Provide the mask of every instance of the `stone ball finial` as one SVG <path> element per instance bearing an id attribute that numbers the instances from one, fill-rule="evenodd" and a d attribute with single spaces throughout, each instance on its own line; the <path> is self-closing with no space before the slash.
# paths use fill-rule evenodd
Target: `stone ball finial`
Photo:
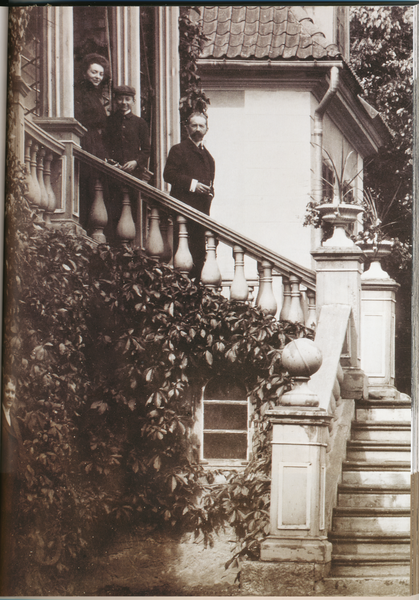
<path id="1" fill-rule="evenodd" d="M 320 350 L 313 341 L 306 338 L 299 338 L 286 345 L 283 351 L 282 360 L 284 366 L 292 377 L 304 377 L 308 378 L 316 372 L 317 372 L 322 363 L 322 354 Z"/>
<path id="2" fill-rule="evenodd" d="M 319 405 L 319 399 L 316 393 L 312 392 L 308 386 L 308 382 L 311 375 L 318 371 L 322 363 L 322 354 L 320 350 L 313 341 L 306 338 L 299 338 L 289 343 L 283 350 L 282 359 L 283 365 L 294 380 L 294 386 L 292 390 L 284 394 L 281 398 L 281 404 L 285 406 L 302 407 L 310 407 L 318 409 Z"/>

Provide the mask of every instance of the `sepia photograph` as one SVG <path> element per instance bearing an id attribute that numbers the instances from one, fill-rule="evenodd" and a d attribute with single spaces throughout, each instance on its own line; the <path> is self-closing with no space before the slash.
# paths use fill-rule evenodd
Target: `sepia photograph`
<path id="1" fill-rule="evenodd" d="M 412 413 L 412 275 L 414 191 L 414 38 L 418 34 L 416 5 L 258 5 L 58 4 L 14 5 L 8 9 L 8 36 L 1 423 L 0 596 L 289 596 L 352 597 L 409 596 L 419 593 L 419 479 L 411 445 L 417 434 Z"/>

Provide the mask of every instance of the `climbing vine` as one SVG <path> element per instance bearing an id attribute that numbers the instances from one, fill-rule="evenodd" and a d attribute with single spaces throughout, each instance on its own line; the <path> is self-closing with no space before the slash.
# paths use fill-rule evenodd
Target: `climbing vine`
<path id="1" fill-rule="evenodd" d="M 39 568 L 45 577 L 68 577 L 85 562 L 85 557 L 103 549 L 117 531 L 138 526 L 180 533 L 190 531 L 210 542 L 212 534 L 229 521 L 243 542 L 242 555 L 255 556 L 258 536 L 262 534 L 269 488 L 269 426 L 263 414 L 277 403 L 290 382 L 281 362 L 282 347 L 291 340 L 308 332 L 300 325 L 277 321 L 246 303 L 231 302 L 135 250 L 92 245 L 88 239 L 64 229 L 47 230 L 19 197 L 9 198 L 11 217 L 24 214 L 23 225 L 7 233 L 16 251 L 12 272 L 9 267 L 6 289 L 5 334 L 6 367 L 18 378 L 19 420 L 24 442 L 20 479 L 20 501 L 16 511 L 16 527 L 22 560 Z M 203 385 L 214 376 L 240 379 L 248 390 L 254 409 L 254 455 L 245 473 L 229 476 L 224 491 L 213 486 L 213 473 L 204 471 L 197 459 L 200 441 L 192 435 L 192 425 Z M 242 539 L 252 532 L 254 543 Z M 260 495 L 259 482 L 266 493 Z M 243 524 L 241 515 L 249 515 Z M 256 506 L 265 503 L 261 512 Z"/>
<path id="2" fill-rule="evenodd" d="M 185 123 L 189 115 L 193 112 L 201 112 L 206 113 L 207 105 L 211 103 L 202 88 L 201 79 L 198 73 L 197 61 L 203 48 L 206 39 L 203 33 L 202 25 L 199 21 L 200 13 L 200 7 L 180 7 L 179 27 L 180 43 L 179 41 L 180 64 L 180 90 L 181 94 L 180 105 L 180 114 L 182 126 Z"/>

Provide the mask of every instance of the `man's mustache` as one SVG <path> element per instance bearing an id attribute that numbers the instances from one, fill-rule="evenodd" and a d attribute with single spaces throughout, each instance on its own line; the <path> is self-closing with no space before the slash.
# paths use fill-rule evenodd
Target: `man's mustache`
<path id="1" fill-rule="evenodd" d="M 195 131 L 197 132 L 194 132 L 189 136 L 193 139 L 199 140 L 203 139 L 204 135 L 199 131 Z"/>

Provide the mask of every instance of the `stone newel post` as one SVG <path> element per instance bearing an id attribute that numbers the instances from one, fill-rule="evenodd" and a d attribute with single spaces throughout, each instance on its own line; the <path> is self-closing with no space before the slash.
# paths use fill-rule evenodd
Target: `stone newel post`
<path id="1" fill-rule="evenodd" d="M 354 329 L 351 333 L 351 341 L 345 351 L 345 377 L 343 388 L 346 398 L 360 398 L 364 396 L 367 382 L 364 372 L 361 368 L 361 278 L 365 256 L 358 246 L 347 236 L 345 229 L 347 225 L 356 222 L 357 214 L 364 210 L 358 204 L 321 204 L 318 209 L 325 221 L 334 224 L 334 232 L 332 237 L 324 242 L 322 246 L 311 253 L 316 263 L 316 303 L 318 313 L 323 305 L 341 304 L 350 306 L 352 310 Z"/>
<path id="2" fill-rule="evenodd" d="M 381 267 L 380 260 L 390 254 L 393 245 L 391 241 L 386 240 L 376 243 L 363 243 L 359 244 L 364 253 L 371 261 L 370 268 L 361 275 L 362 292 L 361 315 L 361 367 L 368 376 L 371 391 L 378 390 L 382 393 L 387 389 L 389 393 L 394 392 L 395 372 L 395 317 L 396 293 L 399 286 Z"/>
<path id="3" fill-rule="evenodd" d="M 326 450 L 327 446 L 328 425 L 332 417 L 324 410 L 319 408 L 319 401 L 315 393 L 311 391 L 308 384 L 310 376 L 319 369 L 322 361 L 321 352 L 313 342 L 307 339 L 298 339 L 287 345 L 283 353 L 283 363 L 295 381 L 294 389 L 281 397 L 281 405 L 268 413 L 273 426 L 270 534 L 261 544 L 261 563 L 247 563 L 242 573 L 242 591 L 254 595 L 312 595 L 316 582 L 326 576 L 330 570 L 332 545 L 327 540 L 325 517 Z"/>

